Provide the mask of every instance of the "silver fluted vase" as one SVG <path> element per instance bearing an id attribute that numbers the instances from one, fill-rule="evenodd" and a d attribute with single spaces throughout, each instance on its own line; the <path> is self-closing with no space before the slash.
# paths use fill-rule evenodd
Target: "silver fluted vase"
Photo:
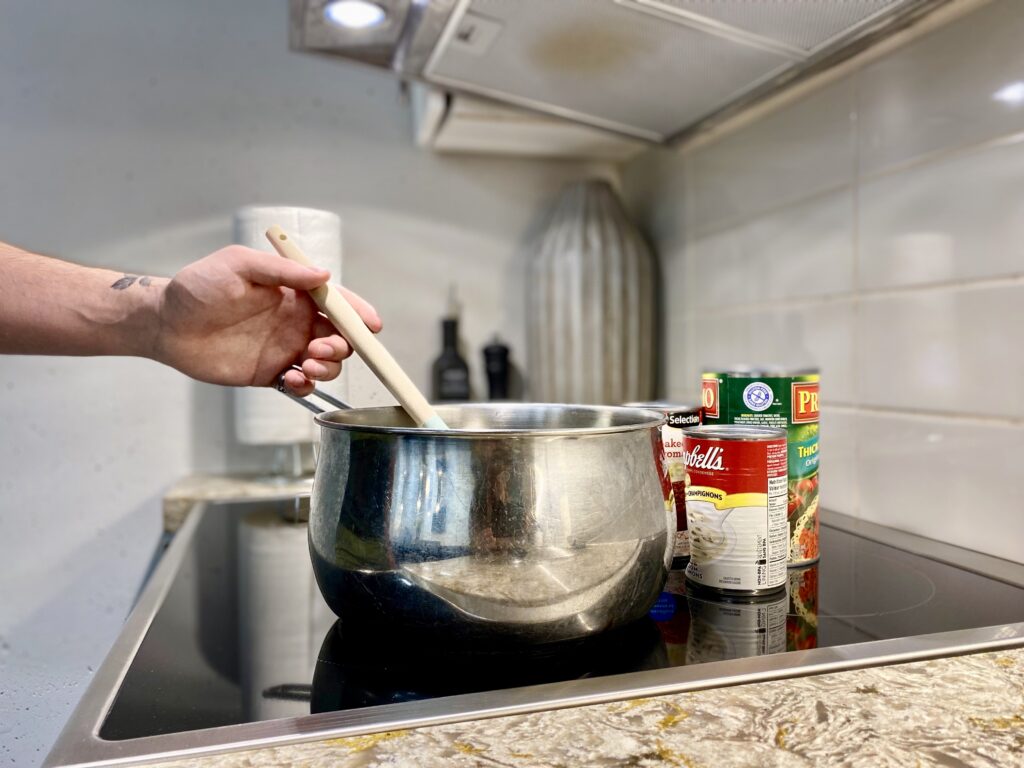
<path id="1" fill-rule="evenodd" d="M 656 307 L 654 258 L 608 182 L 593 180 L 567 186 L 554 204 L 548 222 L 530 250 L 527 283 L 528 378 L 531 398 L 538 401 L 612 404 L 653 399 L 655 393 Z"/>

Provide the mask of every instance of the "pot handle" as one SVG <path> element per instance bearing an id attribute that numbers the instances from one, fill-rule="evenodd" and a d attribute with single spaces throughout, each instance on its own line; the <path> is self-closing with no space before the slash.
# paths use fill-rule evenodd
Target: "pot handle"
<path id="1" fill-rule="evenodd" d="M 278 377 L 274 386 L 280 392 L 295 402 L 317 415 L 324 413 L 325 409 L 321 408 L 303 397 L 300 397 L 288 391 L 284 384 L 284 371 Z M 349 404 L 317 388 L 314 388 L 312 395 L 318 397 L 324 401 L 338 409 L 345 410 L 351 410 L 353 407 Z M 292 369 L 301 370 L 300 366 L 294 365 L 289 368 Z"/>

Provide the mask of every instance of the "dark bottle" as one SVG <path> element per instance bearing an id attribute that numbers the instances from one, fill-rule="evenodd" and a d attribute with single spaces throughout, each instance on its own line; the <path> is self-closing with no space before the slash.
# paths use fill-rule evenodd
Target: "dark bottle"
<path id="1" fill-rule="evenodd" d="M 497 335 L 491 341 L 483 350 L 490 400 L 503 400 L 509 398 L 509 388 L 510 372 L 509 357 L 510 351 L 508 346 L 502 343 Z"/>
<path id="2" fill-rule="evenodd" d="M 442 319 L 443 350 L 440 356 L 435 360 L 432 371 L 433 391 L 433 400 L 437 402 L 469 400 L 470 394 L 468 365 L 458 352 L 458 308 L 454 286 L 451 287 L 449 298 L 448 316 Z"/>

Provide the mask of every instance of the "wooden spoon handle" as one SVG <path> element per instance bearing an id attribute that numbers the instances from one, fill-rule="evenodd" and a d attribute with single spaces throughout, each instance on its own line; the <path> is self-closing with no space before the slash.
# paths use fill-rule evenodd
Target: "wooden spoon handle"
<path id="1" fill-rule="evenodd" d="M 415 385 L 338 289 L 328 283 L 309 292 L 321 310 L 338 329 L 373 372 L 409 414 L 417 425 L 435 429 L 444 429 L 448 428 Z M 310 267 L 314 266 L 292 238 L 276 225 L 267 230 L 266 235 L 270 243 L 281 256 Z"/>

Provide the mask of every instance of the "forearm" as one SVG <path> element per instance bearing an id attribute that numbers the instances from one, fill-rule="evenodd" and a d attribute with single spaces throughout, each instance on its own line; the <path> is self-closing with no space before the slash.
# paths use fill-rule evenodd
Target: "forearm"
<path id="1" fill-rule="evenodd" d="M 0 354 L 100 355 L 152 356 L 159 329 L 158 308 L 165 279 L 133 277 L 109 270 L 85 267 L 34 254 L 0 243 Z"/>

